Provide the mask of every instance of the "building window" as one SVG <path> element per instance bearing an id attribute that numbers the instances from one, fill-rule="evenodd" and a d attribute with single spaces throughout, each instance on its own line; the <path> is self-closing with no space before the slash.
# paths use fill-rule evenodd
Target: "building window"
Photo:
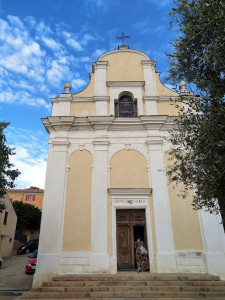
<path id="1" fill-rule="evenodd" d="M 137 104 L 136 100 L 133 100 L 130 96 L 126 95 L 122 95 L 116 103 L 115 101 L 115 116 L 118 117 L 125 117 L 123 118 L 129 117 L 127 118 L 137 117 Z"/>
<path id="2" fill-rule="evenodd" d="M 31 195 L 26 195 L 26 199 L 24 200 L 29 201 L 35 201 L 35 195 L 29 194 Z"/>
<path id="3" fill-rule="evenodd" d="M 8 212 L 6 210 L 5 213 L 3 223 L 5 226 L 7 224 L 8 214 Z"/>

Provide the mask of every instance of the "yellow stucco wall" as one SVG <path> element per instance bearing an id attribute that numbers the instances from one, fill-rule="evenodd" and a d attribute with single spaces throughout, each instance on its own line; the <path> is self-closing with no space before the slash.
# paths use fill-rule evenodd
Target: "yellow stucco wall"
<path id="1" fill-rule="evenodd" d="M 29 192 L 31 193 L 22 192 L 22 191 L 17 193 L 11 192 L 9 190 L 8 194 L 11 200 L 12 199 L 14 201 L 22 201 L 23 203 L 30 204 L 42 210 L 43 201 L 44 193 L 45 192 L 41 193 Z M 33 201 L 27 201 L 26 198 L 27 195 L 35 195 L 35 197 Z"/>
<path id="2" fill-rule="evenodd" d="M 170 203 L 171 210 L 172 224 L 174 239 L 175 251 L 188 250 L 203 250 L 202 238 L 201 237 L 200 226 L 197 212 L 193 210 L 191 205 L 193 194 L 191 190 L 189 196 L 185 200 L 178 198 L 177 194 L 179 193 L 179 186 L 174 189 L 172 184 L 168 184 L 168 188 Z M 168 165 L 169 155 L 167 151 L 164 158 L 165 164 Z"/>
<path id="3" fill-rule="evenodd" d="M 126 53 L 118 53 L 107 57 L 106 60 L 108 61 L 107 72 L 107 81 L 144 81 L 144 78 L 143 71 L 141 62 L 144 58 L 136 54 Z"/>
<path id="4" fill-rule="evenodd" d="M 179 114 L 179 109 L 174 105 L 178 105 L 180 108 L 182 104 L 180 102 L 175 104 L 174 101 L 158 101 L 157 106 L 158 114 L 161 115 L 178 116 Z"/>
<path id="5" fill-rule="evenodd" d="M 157 94 L 160 96 L 178 96 L 178 94 L 168 88 L 161 83 L 159 75 L 161 74 L 157 73 L 156 74 L 156 78 Z"/>
<path id="6" fill-rule="evenodd" d="M 76 102 L 78 103 L 72 102 L 70 108 L 70 115 L 72 116 L 79 117 L 94 116 L 95 114 L 95 106 L 94 102 Z"/>
<path id="7" fill-rule="evenodd" d="M 67 186 L 67 192 L 65 212 L 64 230 L 63 241 L 63 251 L 90 251 L 91 243 L 91 206 L 92 174 L 91 170 L 92 162 L 92 157 L 91 153 L 86 150 L 81 151 L 79 150 L 72 153 L 69 158 L 68 164 L 70 168 L 68 175 Z"/>
<path id="8" fill-rule="evenodd" d="M 137 151 L 133 150 L 121 150 L 115 154 L 112 158 L 110 162 L 111 171 L 110 176 L 110 188 L 147 188 L 149 187 L 147 167 L 147 163 L 145 157 Z"/>

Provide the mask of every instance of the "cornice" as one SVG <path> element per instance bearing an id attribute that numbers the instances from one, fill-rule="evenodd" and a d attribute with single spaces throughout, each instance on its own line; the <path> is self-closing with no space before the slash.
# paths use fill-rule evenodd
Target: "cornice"
<path id="1" fill-rule="evenodd" d="M 72 100 L 72 102 L 92 102 L 93 101 L 93 97 L 73 97 Z"/>
<path id="2" fill-rule="evenodd" d="M 93 96 L 93 100 L 94 102 L 99 101 L 110 101 L 110 97 L 108 96 Z"/>
<path id="3" fill-rule="evenodd" d="M 97 62 L 93 62 L 92 65 L 92 71 L 94 72 L 98 69 L 106 69 L 107 65 L 108 65 L 108 61 L 95 61 Z"/>
<path id="4" fill-rule="evenodd" d="M 116 196 L 146 196 L 151 194 L 152 190 L 151 188 L 109 188 L 108 190 L 111 195 Z"/>
<path id="5" fill-rule="evenodd" d="M 144 81 L 107 81 L 106 84 L 109 87 L 143 87 L 145 83 Z"/>
<path id="6" fill-rule="evenodd" d="M 159 97 L 157 96 L 143 96 L 143 100 L 146 101 L 158 101 Z"/>
<path id="7" fill-rule="evenodd" d="M 179 96 L 143 96 L 143 101 L 157 101 L 155 102 L 163 101 L 167 102 L 168 100 L 168 102 L 178 100 L 179 98 Z"/>
<path id="8" fill-rule="evenodd" d="M 141 62 L 143 67 L 148 66 L 150 66 L 154 68 L 156 67 L 156 62 L 151 60 L 150 61 L 148 60 L 142 60 Z"/>
<path id="9" fill-rule="evenodd" d="M 98 61 L 104 61 L 107 57 L 112 55 L 124 53 L 127 54 L 135 54 L 140 56 L 145 60 L 149 60 L 150 62 L 150 58 L 144 53 L 140 51 L 133 49 L 118 49 L 116 50 L 112 50 L 105 53 L 101 55 Z"/>
<path id="10" fill-rule="evenodd" d="M 97 130 L 120 131 L 130 131 L 157 130 L 161 131 L 163 130 L 167 130 L 173 127 L 173 117 L 154 115 L 149 116 L 141 116 L 137 118 L 116 118 L 113 116 L 100 116 L 78 117 L 71 116 L 59 117 L 55 116 L 41 119 L 48 133 L 58 131 L 90 131 Z"/>

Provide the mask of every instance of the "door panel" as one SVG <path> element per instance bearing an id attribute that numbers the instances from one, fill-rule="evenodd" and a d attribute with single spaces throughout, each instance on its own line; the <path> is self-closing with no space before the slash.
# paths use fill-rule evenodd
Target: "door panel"
<path id="1" fill-rule="evenodd" d="M 117 210 L 116 214 L 117 226 L 117 261 L 118 269 L 122 270 L 123 269 L 135 269 L 135 262 L 134 239 L 134 227 L 136 228 L 142 226 L 145 232 L 145 209 L 134 210 L 130 209 L 131 210 Z M 145 235 L 145 233 L 142 234 Z"/>
<path id="2" fill-rule="evenodd" d="M 123 225 L 123 224 L 117 227 L 118 245 L 119 245 L 118 250 L 118 267 L 121 269 L 129 269 L 131 266 L 131 258 L 132 260 L 130 245 L 131 244 L 130 237 L 130 229 L 129 225 Z"/>

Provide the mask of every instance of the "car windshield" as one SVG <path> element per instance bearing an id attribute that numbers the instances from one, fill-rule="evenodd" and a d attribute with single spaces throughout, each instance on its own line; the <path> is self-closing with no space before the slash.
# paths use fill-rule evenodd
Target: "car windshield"
<path id="1" fill-rule="evenodd" d="M 31 258 L 37 258 L 38 254 L 38 249 L 37 251 L 36 249 L 30 257 Z"/>

